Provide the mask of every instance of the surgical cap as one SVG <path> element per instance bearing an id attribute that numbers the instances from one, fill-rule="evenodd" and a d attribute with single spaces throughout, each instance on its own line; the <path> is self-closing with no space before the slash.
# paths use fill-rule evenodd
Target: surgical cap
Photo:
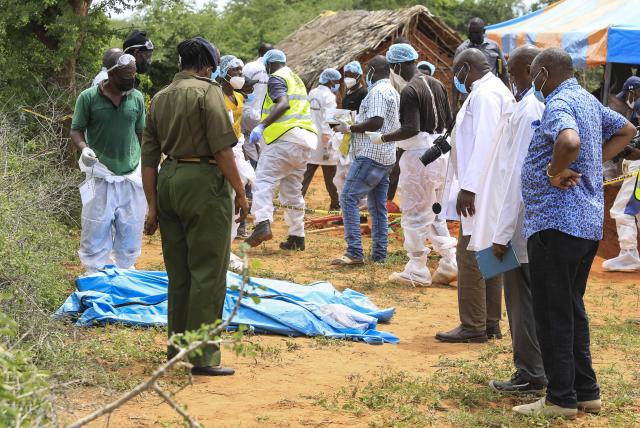
<path id="1" fill-rule="evenodd" d="M 225 55 L 221 57 L 219 66 L 220 68 L 220 77 L 226 77 L 229 69 L 234 68 L 240 67 L 244 67 L 244 63 L 238 58 L 232 55 Z"/>
<path id="2" fill-rule="evenodd" d="M 419 68 L 423 68 L 421 69 L 427 68 L 429 69 L 432 76 L 434 75 L 436 67 L 435 66 L 435 65 L 427 61 L 420 61 L 417 66 Z"/>
<path id="3" fill-rule="evenodd" d="M 417 60 L 418 54 L 416 50 L 410 45 L 405 43 L 392 44 L 386 54 L 386 59 L 390 64 L 401 63 Z"/>
<path id="4" fill-rule="evenodd" d="M 350 72 L 355 73 L 359 75 L 363 75 L 363 71 L 361 65 L 358 61 L 352 61 L 344 66 L 344 71 L 346 72 Z"/>
<path id="5" fill-rule="evenodd" d="M 330 81 L 336 81 L 341 79 L 341 74 L 336 70 L 332 68 L 326 68 L 320 75 L 319 79 L 319 83 L 324 84 L 328 83 Z"/>
<path id="6" fill-rule="evenodd" d="M 262 60 L 265 65 L 273 62 L 277 62 L 286 63 L 286 55 L 280 50 L 276 49 L 272 49 L 267 52 L 266 52 L 262 58 Z"/>

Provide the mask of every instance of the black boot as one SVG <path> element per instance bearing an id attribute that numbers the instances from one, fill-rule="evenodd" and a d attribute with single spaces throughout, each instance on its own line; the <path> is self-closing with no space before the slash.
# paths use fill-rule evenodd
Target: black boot
<path id="1" fill-rule="evenodd" d="M 287 241 L 280 243 L 280 248 L 284 250 L 294 250 L 305 251 L 305 238 L 303 237 L 291 236 L 287 236 Z"/>
<path id="2" fill-rule="evenodd" d="M 252 233 L 244 242 L 248 244 L 252 247 L 256 247 L 265 241 L 271 240 L 273 236 L 271 231 L 270 224 L 269 220 L 264 220 L 255 225 L 254 229 Z"/>

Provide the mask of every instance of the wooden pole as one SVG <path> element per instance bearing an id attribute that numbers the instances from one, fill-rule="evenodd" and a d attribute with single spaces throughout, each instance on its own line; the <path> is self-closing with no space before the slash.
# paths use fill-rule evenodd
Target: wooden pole
<path id="1" fill-rule="evenodd" d="M 602 101 L 603 105 L 607 106 L 608 105 L 608 101 L 610 89 L 611 79 L 612 63 L 608 62 L 607 61 L 605 68 L 604 81 L 604 85 L 602 97 Z"/>

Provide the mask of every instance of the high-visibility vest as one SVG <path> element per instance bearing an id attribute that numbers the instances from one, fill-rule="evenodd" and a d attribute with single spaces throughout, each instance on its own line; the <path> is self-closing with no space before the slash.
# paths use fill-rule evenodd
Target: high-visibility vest
<path id="1" fill-rule="evenodd" d="M 288 67 L 284 67 L 271 74 L 284 79 L 287 85 L 287 94 L 289 101 L 289 109 L 278 119 L 264 130 L 263 135 L 266 144 L 270 144 L 292 128 L 298 127 L 317 134 L 317 130 L 312 121 L 310 113 L 310 105 L 305 85 L 300 78 Z M 265 121 L 275 104 L 267 92 L 262 108 L 261 120 Z"/>

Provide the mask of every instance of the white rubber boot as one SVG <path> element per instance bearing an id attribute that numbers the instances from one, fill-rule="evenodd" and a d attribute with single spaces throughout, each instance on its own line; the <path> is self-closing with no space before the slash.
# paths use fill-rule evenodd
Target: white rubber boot
<path id="1" fill-rule="evenodd" d="M 427 266 L 427 252 L 421 256 L 416 257 L 411 255 L 409 261 L 402 272 L 395 272 L 390 275 L 389 280 L 394 283 L 406 285 L 421 286 L 430 286 L 432 281 L 430 272 Z"/>
<path id="2" fill-rule="evenodd" d="M 633 272 L 640 271 L 640 257 L 637 249 L 622 249 L 618 257 L 604 261 L 602 265 L 603 270 L 608 271 Z"/>
<path id="3" fill-rule="evenodd" d="M 442 258 L 439 262 L 438 268 L 437 269 L 433 276 L 433 283 L 444 284 L 449 284 L 456 280 L 458 275 L 457 263 L 454 255 L 454 258 Z"/>

